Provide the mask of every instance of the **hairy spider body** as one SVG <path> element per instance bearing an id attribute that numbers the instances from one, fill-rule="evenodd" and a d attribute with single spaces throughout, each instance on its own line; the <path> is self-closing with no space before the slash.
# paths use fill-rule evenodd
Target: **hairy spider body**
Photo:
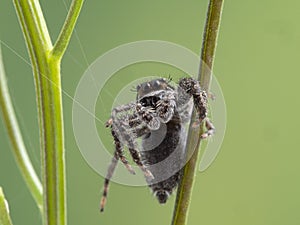
<path id="1" fill-rule="evenodd" d="M 204 120 L 207 130 L 200 138 L 206 138 L 214 133 L 214 127 L 211 122 L 207 119 L 207 97 L 206 92 L 201 89 L 198 81 L 191 78 L 181 78 L 177 88 L 172 87 L 166 79 L 157 79 L 137 85 L 137 98 L 135 102 L 120 106 L 113 109 L 111 116 L 106 125 L 111 128 L 111 132 L 114 139 L 115 147 L 115 152 L 105 180 L 103 193 L 100 208 L 103 212 L 108 192 L 109 182 L 119 160 L 123 163 L 130 173 L 134 174 L 135 172 L 129 164 L 123 153 L 124 145 L 127 146 L 133 160 L 140 168 L 143 172 L 149 186 L 158 200 L 161 204 L 166 203 L 169 196 L 174 190 L 181 178 L 183 168 L 185 161 L 185 148 L 186 136 L 184 124 L 189 121 L 189 116 L 191 107 L 190 100 L 192 99 L 198 115 L 198 125 Z M 140 147 L 137 142 L 138 137 L 142 139 L 142 143 Z"/>
<path id="2" fill-rule="evenodd" d="M 176 187 L 180 179 L 181 175 L 181 169 L 183 165 L 181 165 L 184 155 L 184 141 L 185 134 L 184 129 L 182 126 L 180 117 L 177 111 L 174 115 L 169 122 L 168 121 L 162 129 L 162 125 L 160 129 L 153 131 L 148 135 L 143 138 L 142 143 L 141 157 L 142 161 L 153 175 L 155 179 L 146 179 L 155 196 L 161 204 L 165 203 L 170 195 Z M 151 167 L 151 165 L 157 165 L 161 162 L 161 165 L 155 167 Z M 169 178 L 161 180 L 162 175 Z"/>

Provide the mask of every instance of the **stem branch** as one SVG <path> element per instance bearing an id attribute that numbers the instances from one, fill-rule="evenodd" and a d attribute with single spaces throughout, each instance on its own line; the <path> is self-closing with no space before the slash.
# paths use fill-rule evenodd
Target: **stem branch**
<path id="1" fill-rule="evenodd" d="M 52 55 L 55 57 L 61 58 L 63 55 L 67 47 L 69 42 L 75 25 L 81 9 L 84 0 L 73 0 L 70 7 L 67 17 L 59 35 L 59 36 L 52 50 Z"/>

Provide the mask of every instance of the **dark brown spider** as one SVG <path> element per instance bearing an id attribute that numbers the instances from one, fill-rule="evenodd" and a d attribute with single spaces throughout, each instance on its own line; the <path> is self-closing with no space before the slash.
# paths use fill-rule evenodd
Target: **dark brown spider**
<path id="1" fill-rule="evenodd" d="M 192 99 L 198 115 L 198 124 L 204 121 L 207 130 L 200 138 L 206 138 L 214 133 L 214 127 L 207 117 L 207 95 L 205 91 L 201 89 L 198 81 L 192 78 L 181 78 L 177 88 L 172 87 L 167 79 L 161 78 L 137 85 L 137 98 L 134 102 L 114 108 L 106 126 L 111 128 L 111 133 L 113 137 L 115 145 L 115 149 L 114 156 L 108 170 L 104 185 L 103 195 L 100 205 L 100 210 L 103 211 L 106 202 L 109 184 L 111 178 L 119 160 L 123 163 L 130 173 L 135 174 L 124 155 L 123 150 L 124 145 L 127 146 L 133 160 L 140 168 L 143 172 L 148 184 L 161 204 L 166 203 L 169 196 L 175 189 L 181 177 L 185 153 L 185 137 L 184 124 L 188 122 L 192 103 L 190 100 Z M 138 148 L 137 138 L 142 138 L 141 149 Z"/>

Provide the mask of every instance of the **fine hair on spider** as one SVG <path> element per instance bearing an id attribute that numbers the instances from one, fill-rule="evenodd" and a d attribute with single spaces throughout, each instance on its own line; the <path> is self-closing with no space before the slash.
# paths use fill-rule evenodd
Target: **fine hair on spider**
<path id="1" fill-rule="evenodd" d="M 109 185 L 110 180 L 116 168 L 119 159 L 131 174 L 135 174 L 135 172 L 127 160 L 124 154 L 124 148 L 126 146 L 135 164 L 140 168 L 144 175 L 147 183 L 153 192 L 160 204 L 164 204 L 177 187 L 182 175 L 182 169 L 186 162 L 185 156 L 186 134 L 184 126 L 189 122 L 192 104 L 197 112 L 197 125 L 204 123 L 206 130 L 201 136 L 202 140 L 214 134 L 215 129 L 213 125 L 207 117 L 207 93 L 202 90 L 198 81 L 189 77 L 181 78 L 175 87 L 170 84 L 172 80 L 170 74 L 168 79 L 162 78 L 154 79 L 137 85 L 136 90 L 136 100 L 124 105 L 117 106 L 112 110 L 111 117 L 106 123 L 106 127 L 110 128 L 115 147 L 114 155 L 108 169 L 104 184 L 102 198 L 100 204 L 100 211 L 103 211 L 106 203 Z M 141 145 L 138 144 L 138 139 L 141 139 Z"/>

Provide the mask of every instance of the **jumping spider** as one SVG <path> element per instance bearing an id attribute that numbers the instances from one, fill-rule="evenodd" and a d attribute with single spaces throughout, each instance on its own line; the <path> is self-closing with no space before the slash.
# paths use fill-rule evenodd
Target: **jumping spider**
<path id="1" fill-rule="evenodd" d="M 192 98 L 198 117 L 198 124 L 204 122 L 207 130 L 200 138 L 205 138 L 213 134 L 215 129 L 213 125 L 207 117 L 207 93 L 201 89 L 198 81 L 192 78 L 184 78 L 180 79 L 178 87 L 173 88 L 168 80 L 161 78 L 140 84 L 136 87 L 137 95 L 136 101 L 123 105 L 117 107 L 112 110 L 111 118 L 107 121 L 106 126 L 111 128 L 111 133 L 113 137 L 115 146 L 114 156 L 108 170 L 104 185 L 104 189 L 100 206 L 102 212 L 106 202 L 109 183 L 119 159 L 131 174 L 136 174 L 128 162 L 124 155 L 123 149 L 126 144 L 133 160 L 143 172 L 149 186 L 161 204 L 166 203 L 169 196 L 175 189 L 181 177 L 185 152 L 185 137 L 184 124 L 189 121 L 189 116 L 192 103 L 190 102 Z M 139 149 L 137 139 L 142 138 L 141 149 Z"/>

